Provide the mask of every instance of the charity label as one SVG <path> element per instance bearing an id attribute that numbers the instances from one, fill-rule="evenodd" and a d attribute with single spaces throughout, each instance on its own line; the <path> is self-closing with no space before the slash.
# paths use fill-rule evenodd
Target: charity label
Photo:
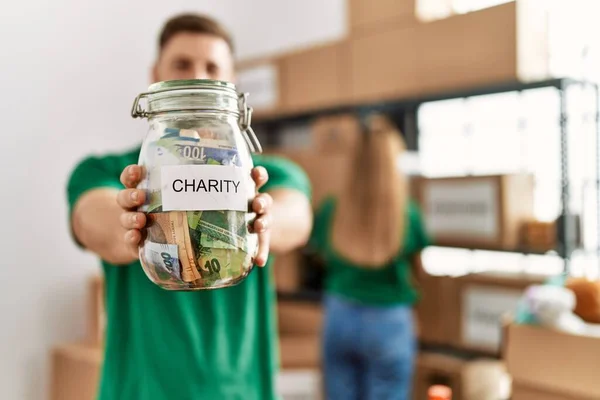
<path id="1" fill-rule="evenodd" d="M 248 208 L 248 200 L 246 188 L 247 174 L 243 168 L 232 165 L 172 165 L 161 167 L 161 187 L 162 211 L 221 211 L 225 210 L 246 212 Z"/>

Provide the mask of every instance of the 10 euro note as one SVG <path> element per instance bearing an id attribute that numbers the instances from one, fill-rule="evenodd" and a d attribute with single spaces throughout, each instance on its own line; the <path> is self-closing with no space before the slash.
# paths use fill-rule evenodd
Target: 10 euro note
<path id="1" fill-rule="evenodd" d="M 197 259 L 197 264 L 204 283 L 208 286 L 218 285 L 222 283 L 224 284 L 233 279 L 239 278 L 244 268 L 250 265 L 252 258 L 244 251 L 237 249 L 215 248 L 202 248 Z"/>

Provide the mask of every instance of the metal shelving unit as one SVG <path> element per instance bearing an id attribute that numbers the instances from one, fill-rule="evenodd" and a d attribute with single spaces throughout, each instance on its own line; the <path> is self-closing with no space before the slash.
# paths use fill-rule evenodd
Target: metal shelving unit
<path id="1" fill-rule="evenodd" d="M 568 79 L 551 79 L 530 83 L 510 82 L 410 98 L 395 99 L 374 103 L 360 104 L 322 109 L 316 112 L 302 113 L 259 120 L 254 123 L 255 129 L 270 146 L 278 146 L 278 132 L 286 126 L 293 124 L 308 124 L 311 120 L 324 115 L 349 112 L 364 115 L 373 111 L 386 112 L 402 130 L 409 150 L 418 151 L 418 108 L 425 103 L 443 100 L 447 100 L 510 92 L 522 92 L 534 89 L 547 88 L 554 88 L 559 92 L 560 102 L 560 152 L 559 156 L 560 168 L 560 201 L 561 207 L 556 252 L 564 261 L 564 272 L 568 273 L 571 256 L 576 249 L 577 233 L 574 217 L 570 206 L 571 194 L 569 147 L 569 139 L 574 133 L 569 130 L 569 108 L 567 92 L 571 86 L 576 85 L 591 87 L 596 92 L 596 103 L 594 119 L 596 130 L 596 209 L 599 208 L 598 200 L 600 196 L 600 118 L 598 112 L 600 105 L 600 97 L 596 84 Z M 600 239 L 600 211 L 596 219 L 598 235 Z M 596 243 L 596 252 L 600 257 L 600 245 Z M 522 251 L 527 254 L 535 254 L 536 252 Z"/>

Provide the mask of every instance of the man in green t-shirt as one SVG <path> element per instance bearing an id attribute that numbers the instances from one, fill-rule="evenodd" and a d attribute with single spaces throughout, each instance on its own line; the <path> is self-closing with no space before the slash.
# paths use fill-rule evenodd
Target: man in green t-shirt
<path id="1" fill-rule="evenodd" d="M 144 200 L 144 192 L 135 188 L 142 173 L 137 165 L 139 147 L 123 153 L 88 157 L 80 162 L 71 174 L 67 189 L 72 233 L 77 243 L 98 255 L 103 267 L 106 285 L 107 330 L 105 340 L 105 354 L 99 391 L 100 400 L 154 400 L 221 399 L 266 400 L 275 398 L 274 378 L 278 365 L 277 336 L 274 312 L 276 298 L 269 268 L 255 268 L 245 281 L 234 287 L 210 291 L 180 292 L 163 290 L 151 282 L 145 275 L 138 260 L 137 250 L 146 221 L 144 214 L 134 211 Z M 271 265 L 272 259 L 268 251 L 285 252 L 302 245 L 308 240 L 311 228 L 310 187 L 306 176 L 300 168 L 287 160 L 255 155 L 252 174 L 260 193 L 251 204 L 258 216 L 253 228 L 259 235 L 259 251 L 255 260 L 258 266 Z M 162 30 L 159 42 L 159 55 L 153 70 L 153 81 L 184 79 L 200 79 L 235 80 L 231 40 L 226 31 L 215 21 L 199 15 L 183 15 L 171 19 Z"/>

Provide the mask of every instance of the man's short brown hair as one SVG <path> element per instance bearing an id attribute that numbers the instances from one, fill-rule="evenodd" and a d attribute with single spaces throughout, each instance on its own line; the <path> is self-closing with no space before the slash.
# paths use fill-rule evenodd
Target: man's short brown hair
<path id="1" fill-rule="evenodd" d="M 177 34 L 185 32 L 211 35 L 223 39 L 227 43 L 232 53 L 234 52 L 234 47 L 232 37 L 225 27 L 215 20 L 205 15 L 188 13 L 178 15 L 171 18 L 164 25 L 159 37 L 159 50 L 161 51 L 170 39 Z"/>

